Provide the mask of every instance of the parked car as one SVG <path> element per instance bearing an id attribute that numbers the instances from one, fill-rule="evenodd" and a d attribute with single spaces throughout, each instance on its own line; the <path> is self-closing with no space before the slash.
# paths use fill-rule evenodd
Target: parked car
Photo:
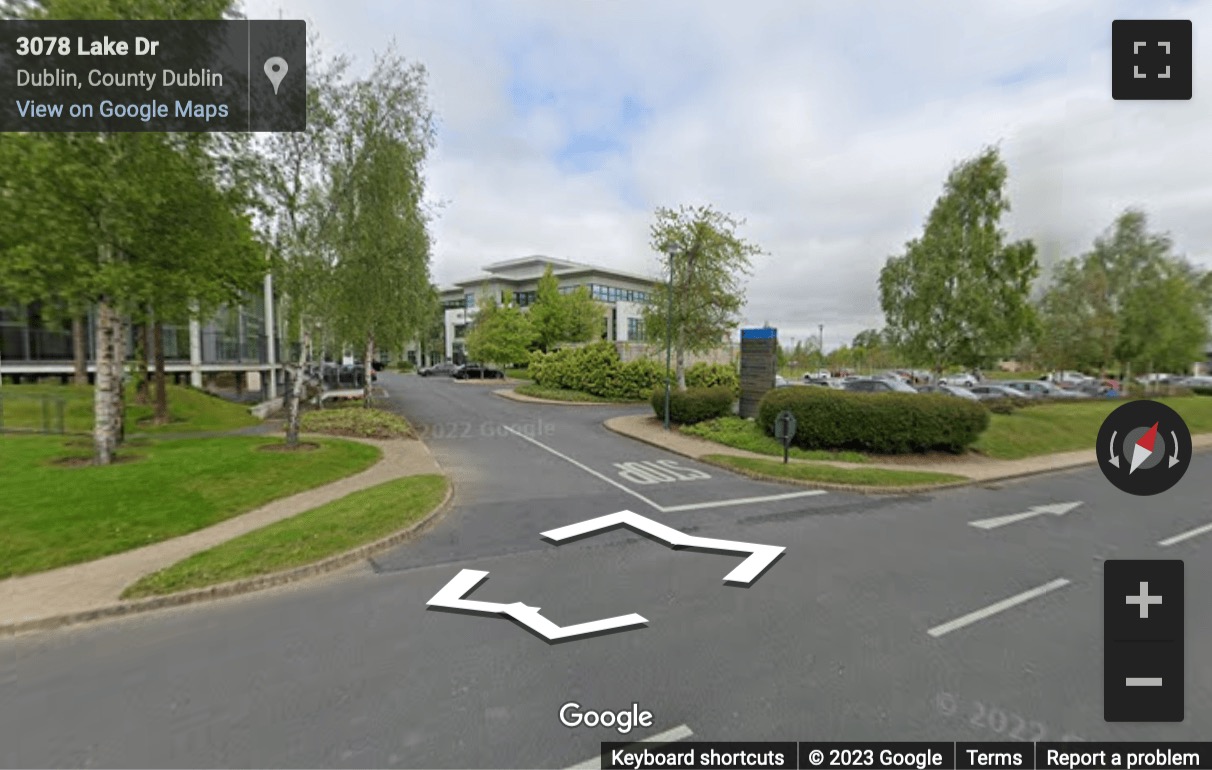
<path id="1" fill-rule="evenodd" d="M 955 385 L 963 387 L 971 387 L 977 385 L 979 382 L 978 378 L 972 373 L 962 372 L 947 375 L 939 379 L 938 385 Z"/>
<path id="2" fill-rule="evenodd" d="M 1212 388 L 1212 376 L 1206 375 L 1196 375 L 1198 376 L 1187 377 L 1179 383 L 1182 387 L 1193 388 Z"/>
<path id="3" fill-rule="evenodd" d="M 467 363 L 456 368 L 452 375 L 456 379 L 462 380 L 469 379 L 504 379 L 505 375 L 503 371 L 487 365 L 478 363 Z"/>
<path id="4" fill-rule="evenodd" d="M 1120 396 L 1120 383 L 1114 380 L 1109 379 L 1099 380 L 1092 378 L 1087 381 L 1081 383 L 1073 387 L 1074 391 L 1082 393 L 1092 397 L 1104 397 L 1112 398 Z"/>
<path id="5" fill-rule="evenodd" d="M 825 369 L 821 369 L 814 372 L 805 373 L 801 378 L 805 381 L 813 380 L 814 381 L 827 380 L 831 378 L 831 372 Z"/>
<path id="6" fill-rule="evenodd" d="M 1075 371 L 1061 371 L 1057 372 L 1053 372 L 1043 375 L 1039 379 L 1042 381 L 1050 382 L 1064 388 L 1071 388 L 1085 383 L 1094 381 L 1094 378 Z"/>
<path id="7" fill-rule="evenodd" d="M 845 383 L 845 390 L 853 392 L 879 393 L 896 392 L 917 394 L 919 392 L 899 379 L 859 378 Z"/>
<path id="8" fill-rule="evenodd" d="M 447 362 L 443 362 L 427 367 L 422 368 L 418 370 L 418 374 L 425 377 L 432 376 L 452 376 L 457 368 L 455 364 Z"/>
<path id="9" fill-rule="evenodd" d="M 826 388 L 841 389 L 842 387 L 840 382 L 831 378 L 819 378 L 807 379 L 807 378 L 803 381 L 803 385 L 807 386 L 826 387 Z"/>
<path id="10" fill-rule="evenodd" d="M 1087 394 L 1079 391 L 1071 390 L 1066 390 L 1050 382 L 1034 380 L 1026 381 L 1009 381 L 1005 383 L 1008 387 L 1025 392 L 1031 393 L 1039 397 L 1050 398 L 1089 398 Z"/>
<path id="11" fill-rule="evenodd" d="M 774 387 L 778 388 L 782 387 L 786 387 L 791 384 L 781 375 L 775 375 Z"/>
<path id="12" fill-rule="evenodd" d="M 937 385 L 928 385 L 920 386 L 916 389 L 921 393 L 943 395 L 961 398 L 968 400 L 980 400 L 978 396 L 970 390 L 959 386 L 943 384 Z"/>
<path id="13" fill-rule="evenodd" d="M 1007 398 L 1018 400 L 1027 400 L 1038 398 L 1036 394 L 1009 387 L 1004 384 L 980 384 L 967 389 L 981 400 L 991 400 Z"/>

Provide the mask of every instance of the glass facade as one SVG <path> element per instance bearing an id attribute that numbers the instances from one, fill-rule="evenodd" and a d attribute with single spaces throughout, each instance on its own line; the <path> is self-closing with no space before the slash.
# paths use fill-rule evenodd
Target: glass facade
<path id="1" fill-rule="evenodd" d="M 646 341 L 645 325 L 642 318 L 628 318 L 628 333 L 627 335 L 628 341 L 634 341 L 641 342 Z"/>
<path id="2" fill-rule="evenodd" d="M 609 302 L 623 301 L 641 303 L 649 301 L 647 292 L 597 284 L 589 284 L 590 293 L 594 300 Z"/>
<path id="3" fill-rule="evenodd" d="M 535 303 L 537 296 L 537 291 L 525 291 L 523 292 L 516 292 L 514 295 L 514 301 L 518 307 L 525 307 Z"/>
<path id="4" fill-rule="evenodd" d="M 466 293 L 464 296 L 464 308 L 476 308 L 475 293 Z"/>

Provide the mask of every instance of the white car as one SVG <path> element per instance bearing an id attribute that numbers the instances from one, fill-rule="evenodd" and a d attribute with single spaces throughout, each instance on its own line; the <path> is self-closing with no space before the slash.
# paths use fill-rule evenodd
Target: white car
<path id="1" fill-rule="evenodd" d="M 945 376 L 939 380 L 939 385 L 953 385 L 968 388 L 978 385 L 978 380 L 972 373 L 959 373 Z"/>

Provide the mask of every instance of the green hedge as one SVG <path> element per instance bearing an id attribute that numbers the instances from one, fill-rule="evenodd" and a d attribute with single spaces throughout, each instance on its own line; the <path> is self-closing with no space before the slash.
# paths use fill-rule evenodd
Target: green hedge
<path id="1" fill-rule="evenodd" d="M 819 388 L 779 388 L 769 392 L 760 402 L 758 422 L 767 434 L 772 435 L 775 418 L 783 410 L 790 410 L 796 417 L 798 427 L 793 443 L 804 449 L 849 449 L 885 454 L 898 454 L 939 450 L 959 453 L 974 442 L 989 425 L 989 411 L 979 403 L 942 395 L 889 393 L 867 394 Z"/>
<path id="2" fill-rule="evenodd" d="M 729 387 L 735 396 L 739 396 L 740 390 L 739 376 L 735 367 L 728 364 L 710 364 L 701 362 L 688 367 L 685 373 L 687 388 L 696 388 Z"/>
<path id="3" fill-rule="evenodd" d="M 1191 389 L 1195 395 L 1204 396 L 1212 396 L 1212 387 L 1195 387 Z"/>
<path id="4" fill-rule="evenodd" d="M 529 365 L 529 373 L 535 384 L 545 387 L 580 391 L 611 400 L 629 401 L 646 399 L 654 387 L 663 382 L 663 369 L 653 361 L 644 359 L 623 364 L 614 345 L 606 340 L 577 348 L 565 349 L 550 353 L 533 352 Z"/>
<path id="5" fill-rule="evenodd" d="M 726 385 L 707 388 L 689 388 L 685 391 L 672 390 L 670 394 L 670 422 L 686 425 L 694 424 L 730 414 L 735 398 L 732 388 Z M 664 419 L 665 393 L 663 388 L 657 388 L 651 393 L 650 402 L 657 416 Z"/>

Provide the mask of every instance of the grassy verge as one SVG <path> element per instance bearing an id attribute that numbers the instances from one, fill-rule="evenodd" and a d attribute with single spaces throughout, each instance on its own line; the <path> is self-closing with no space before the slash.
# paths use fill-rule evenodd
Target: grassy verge
<path id="1" fill-rule="evenodd" d="M 96 559 L 192 532 L 254 509 L 273 500 L 325 484 L 367 468 L 381 457 L 378 448 L 337 439 L 322 439 L 315 450 L 295 452 L 263 451 L 258 448 L 281 441 L 259 437 L 227 437 L 143 441 L 119 453 L 130 460 L 112 465 L 73 467 L 56 464 L 65 459 L 88 457 L 91 449 L 61 437 L 7 436 L 0 441 L 0 580 Z"/>
<path id="2" fill-rule="evenodd" d="M 162 427 L 151 424 L 154 406 L 137 404 L 133 385 L 127 392 L 126 433 L 206 432 L 232 430 L 257 424 L 259 420 L 249 414 L 247 405 L 237 404 L 192 388 L 170 385 L 168 391 L 170 422 Z M 90 386 L 40 384 L 15 386 L 5 385 L 0 394 L 0 406 L 3 410 L 3 426 L 10 429 L 39 430 L 43 428 L 43 400 L 47 401 L 53 428 L 57 425 L 57 401 L 62 401 L 64 430 L 71 433 L 90 433 L 93 427 L 94 389 Z"/>
<path id="3" fill-rule="evenodd" d="M 644 400 L 629 401 L 623 402 L 598 396 L 580 391 L 546 387 L 533 384 L 516 387 L 515 392 L 521 395 L 552 400 L 574 402 L 612 403 L 644 403 Z"/>
<path id="4" fill-rule="evenodd" d="M 301 430 L 309 432 L 314 432 L 332 435 L 382 439 L 401 438 L 409 438 L 415 435 L 407 420 L 391 412 L 372 408 L 365 408 L 360 402 L 357 406 L 306 412 L 301 419 Z"/>
<path id="5" fill-rule="evenodd" d="M 507 377 L 515 379 L 526 380 L 531 380 L 528 367 L 525 366 L 521 367 L 508 367 L 504 370 Z"/>
<path id="6" fill-rule="evenodd" d="M 767 435 L 755 421 L 733 416 L 713 419 L 696 425 L 680 427 L 681 432 L 716 442 L 730 447 L 773 456 L 782 457 L 783 449 L 781 442 Z M 848 451 L 805 450 L 793 446 L 788 454 L 791 458 L 807 460 L 828 460 L 858 463 L 868 462 L 868 457 L 858 452 Z"/>
<path id="7" fill-rule="evenodd" d="M 447 491 L 447 480 L 442 475 L 420 475 L 395 480 L 362 491 L 252 532 L 190 557 L 166 569 L 143 578 L 123 592 L 123 599 L 171 593 L 271 573 L 309 564 L 383 538 L 423 518 L 441 503 Z"/>
<path id="8" fill-rule="evenodd" d="M 978 452 L 996 459 L 1015 459 L 1060 452 L 1090 449 L 1101 424 L 1108 414 L 1125 401 L 1099 399 L 1074 403 L 1056 403 L 1020 409 L 1010 415 L 992 414 L 989 428 L 980 437 L 974 447 Z M 1193 433 L 1212 432 L 1212 399 L 1193 397 L 1156 399 L 1177 411 Z"/>
<path id="9" fill-rule="evenodd" d="M 870 487 L 901 487 L 924 486 L 965 481 L 965 477 L 939 473 L 871 468 L 848 469 L 831 466 L 799 463 L 784 464 L 780 461 L 722 455 L 709 455 L 704 459 L 741 470 L 786 479 Z"/>

